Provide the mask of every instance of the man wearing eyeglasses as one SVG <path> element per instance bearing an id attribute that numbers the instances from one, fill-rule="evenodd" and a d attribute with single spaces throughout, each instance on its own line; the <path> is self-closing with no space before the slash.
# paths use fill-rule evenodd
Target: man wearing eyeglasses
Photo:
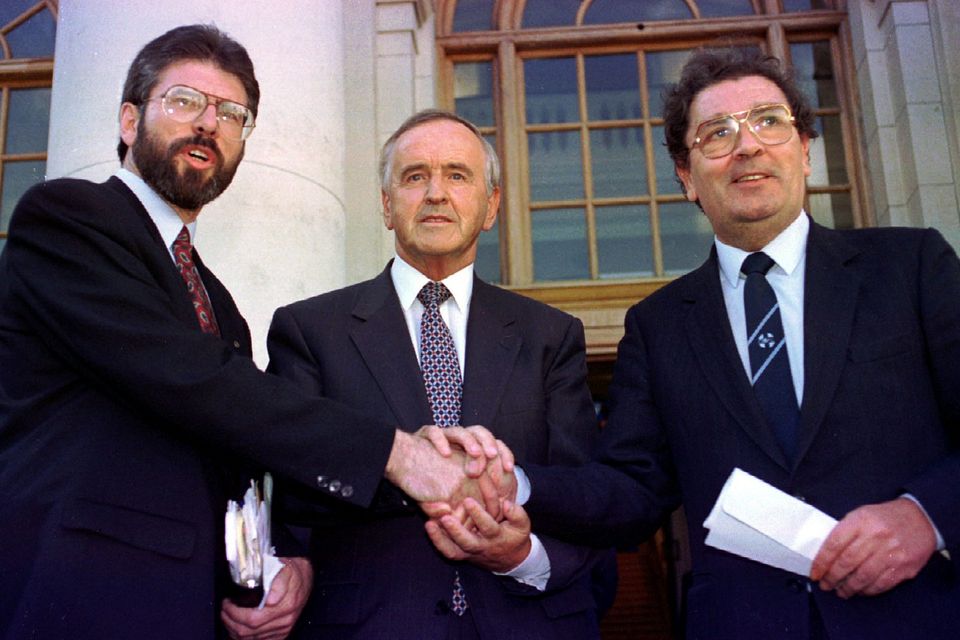
<path id="1" fill-rule="evenodd" d="M 15 209 L 0 266 L 0 625 L 0 638 L 191 639 L 223 635 L 218 625 L 225 572 L 223 522 L 228 497 L 239 497 L 253 473 L 244 473 L 234 485 L 240 465 L 266 468 L 315 497 L 367 507 L 385 476 L 417 501 L 482 495 L 464 479 L 464 453 L 442 458 L 427 440 L 399 431 L 396 426 L 302 392 L 293 384 L 259 371 L 252 361 L 249 330 L 227 291 L 191 248 L 199 211 L 229 186 L 255 124 L 260 92 L 251 61 L 243 47 L 212 26 L 177 27 L 144 46 L 130 67 L 120 110 L 120 171 L 103 184 L 57 179 L 30 189 Z M 287 634 L 310 589 L 311 573 L 307 561 L 291 559 L 280 573 L 262 612 L 227 606 L 231 635 L 277 639 Z M 482 450 L 471 456 L 487 463 Z"/>
<path id="2" fill-rule="evenodd" d="M 914 229 L 830 230 L 814 222 L 803 209 L 814 116 L 802 93 L 773 58 L 731 50 L 696 51 L 664 102 L 667 143 L 688 200 L 698 203 L 715 231 L 714 248 L 703 266 L 666 286 L 628 311 L 611 388 L 611 405 L 598 463 L 575 472 L 524 465 L 533 490 L 526 508 L 540 529 L 601 543 L 624 543 L 650 533 L 667 513 L 682 504 L 688 518 L 692 568 L 685 604 L 687 637 L 713 640 L 955 638 L 960 628 L 960 455 L 960 263 L 937 231 Z M 706 546 L 703 524 L 732 470 L 739 467 L 838 519 L 806 578 Z"/>

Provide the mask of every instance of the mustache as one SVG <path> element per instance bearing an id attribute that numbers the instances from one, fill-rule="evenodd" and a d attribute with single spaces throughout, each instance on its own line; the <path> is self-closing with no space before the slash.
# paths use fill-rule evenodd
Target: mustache
<path id="1" fill-rule="evenodd" d="M 220 164 L 223 164 L 224 160 L 222 153 L 214 141 L 206 136 L 196 135 L 191 137 L 182 139 L 172 144 L 169 150 L 170 157 L 174 156 L 180 151 L 187 146 L 198 146 L 206 148 L 213 152 Z"/>

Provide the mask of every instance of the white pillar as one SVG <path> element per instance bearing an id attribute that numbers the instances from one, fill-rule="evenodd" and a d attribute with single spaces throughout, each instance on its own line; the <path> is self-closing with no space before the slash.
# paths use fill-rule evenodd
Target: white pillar
<path id="1" fill-rule="evenodd" d="M 334 0 L 285 0 L 281 3 L 211 0 L 167 0 L 157 3 L 133 3 L 123 0 L 60 0 L 47 169 L 49 177 L 72 176 L 101 181 L 117 170 L 117 116 L 125 73 L 136 52 L 151 39 L 178 25 L 211 22 L 246 47 L 254 63 L 262 93 L 256 130 L 246 143 L 246 155 L 230 188 L 205 208 L 199 219 L 197 246 L 205 261 L 227 286 L 251 326 L 256 361 L 266 365 L 265 336 L 274 308 L 345 284 L 344 201 L 345 119 L 344 110 L 344 44 L 342 3 Z"/>

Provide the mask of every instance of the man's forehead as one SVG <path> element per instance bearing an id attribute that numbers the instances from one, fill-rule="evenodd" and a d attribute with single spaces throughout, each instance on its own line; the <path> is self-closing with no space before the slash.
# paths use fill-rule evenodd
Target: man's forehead
<path id="1" fill-rule="evenodd" d="M 466 165 L 473 161 L 482 160 L 483 148 L 480 142 L 470 129 L 460 123 L 450 120 L 436 120 L 420 124 L 401 135 L 397 140 L 396 154 L 403 157 L 403 165 L 415 163 L 420 164 L 427 162 L 445 164 L 457 164 Z"/>
<path id="2" fill-rule="evenodd" d="M 154 88 L 154 92 L 161 93 L 171 86 L 179 84 L 183 84 L 215 96 L 246 104 L 247 100 L 247 94 L 242 82 L 238 76 L 223 69 L 212 61 L 186 58 L 172 62 L 159 73 Z"/>
<path id="3" fill-rule="evenodd" d="M 690 109 L 692 126 L 706 119 L 743 111 L 764 104 L 786 102 L 786 96 L 777 84 L 764 76 L 756 75 L 749 75 L 736 78 L 720 80 L 700 90 L 693 98 Z"/>

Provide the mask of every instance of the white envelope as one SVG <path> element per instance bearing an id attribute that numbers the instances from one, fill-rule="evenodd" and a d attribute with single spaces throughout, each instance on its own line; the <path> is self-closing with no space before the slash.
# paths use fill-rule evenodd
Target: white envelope
<path id="1" fill-rule="evenodd" d="M 726 482 L 711 512 L 702 525 L 710 530 L 705 543 L 722 550 L 805 576 L 809 575 L 812 561 L 837 521 L 833 518 L 736 467 Z"/>

